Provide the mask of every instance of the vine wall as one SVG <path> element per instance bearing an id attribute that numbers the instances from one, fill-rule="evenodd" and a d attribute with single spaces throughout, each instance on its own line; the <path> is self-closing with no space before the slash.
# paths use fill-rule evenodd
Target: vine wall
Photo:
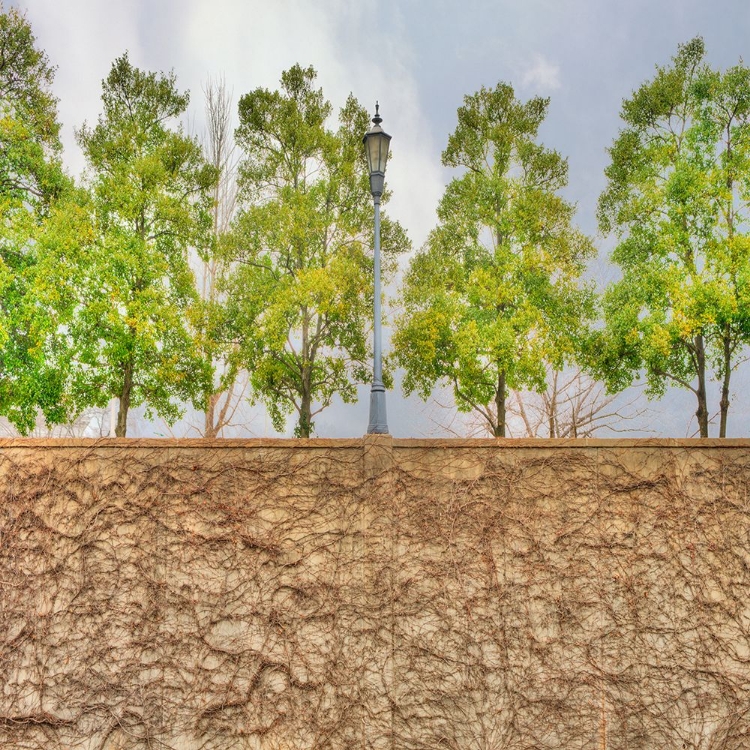
<path id="1" fill-rule="evenodd" d="M 169 441 L 165 440 L 0 440 L 0 744 L 1 748 L 335 750 L 351 748 L 421 750 L 642 749 L 739 750 L 750 746 L 750 441 L 603 441 L 401 440 L 373 436 L 360 440 Z"/>

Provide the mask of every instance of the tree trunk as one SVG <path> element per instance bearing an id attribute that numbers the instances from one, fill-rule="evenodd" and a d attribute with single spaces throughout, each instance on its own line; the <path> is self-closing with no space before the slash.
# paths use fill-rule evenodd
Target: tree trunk
<path id="1" fill-rule="evenodd" d="M 725 438 L 726 434 L 730 394 L 729 387 L 731 375 L 731 357 L 732 353 L 731 342 L 731 327 L 727 323 L 724 328 L 722 340 L 723 346 L 723 365 L 724 369 L 720 405 L 720 438 Z M 734 235 L 734 219 L 733 202 L 734 198 L 732 169 L 727 171 L 727 189 L 728 201 L 726 217 L 727 221 L 727 242 L 731 245 Z M 726 125 L 726 164 L 732 164 L 732 129 L 730 123 Z M 736 279 L 734 283 L 736 291 Z"/>
<path id="2" fill-rule="evenodd" d="M 312 429 L 311 412 L 311 396 L 308 388 L 303 388 L 303 392 L 301 395 L 301 399 L 298 424 L 296 432 L 298 437 L 305 438 L 309 438 Z"/>
<path id="3" fill-rule="evenodd" d="M 117 437 L 125 437 L 127 429 L 127 417 L 130 406 L 133 381 L 133 366 L 131 362 L 125 366 L 122 390 L 119 400 L 119 409 L 117 417 L 116 429 L 115 433 Z"/>
<path id="4" fill-rule="evenodd" d="M 302 312 L 302 339 L 300 353 L 302 359 L 301 366 L 299 421 L 295 432 L 297 437 L 309 438 L 312 427 L 311 419 L 312 361 L 312 354 L 310 350 L 309 327 L 310 322 L 307 307 L 303 305 Z"/>
<path id="5" fill-rule="evenodd" d="M 698 387 L 696 394 L 698 402 L 698 408 L 696 412 L 699 428 L 701 438 L 708 438 L 708 416 L 706 386 L 705 355 L 705 345 L 703 336 L 699 334 L 695 337 L 694 341 L 697 363 Z"/>
<path id="6" fill-rule="evenodd" d="M 215 409 L 220 393 L 212 393 L 209 397 L 205 415 L 204 430 L 203 437 L 209 439 L 214 439 L 217 435 L 217 428 L 215 424 Z"/>
<path id="7" fill-rule="evenodd" d="M 724 367 L 722 386 L 720 405 L 720 438 L 725 438 L 726 434 L 729 404 L 731 369 L 731 347 L 729 326 L 726 326 L 723 338 L 723 369 Z"/>
<path id="8" fill-rule="evenodd" d="M 505 372 L 501 371 L 498 376 L 498 382 L 495 399 L 496 407 L 497 421 L 494 432 L 494 437 L 506 437 L 506 383 Z"/>
<path id="9" fill-rule="evenodd" d="M 557 406 L 557 382 L 558 374 L 556 370 L 553 374 L 552 391 L 552 395 L 548 403 L 548 414 L 549 434 L 549 438 L 554 438 L 558 437 L 556 428 Z"/>

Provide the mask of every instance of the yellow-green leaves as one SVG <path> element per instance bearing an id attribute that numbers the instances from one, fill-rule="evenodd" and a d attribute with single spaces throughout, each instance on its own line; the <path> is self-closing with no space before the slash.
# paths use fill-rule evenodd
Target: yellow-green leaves
<path id="1" fill-rule="evenodd" d="M 6 416 L 24 433 L 35 424 L 38 409 L 42 409 L 50 420 L 61 419 L 60 379 L 52 368 L 56 353 L 51 343 L 56 324 L 54 316 L 36 297 L 39 285 L 38 265 L 41 253 L 41 237 L 47 233 L 51 207 L 71 186 L 59 162 L 60 146 L 56 102 L 50 91 L 54 70 L 43 51 L 37 49 L 31 28 L 21 12 L 13 8 L 6 11 L 0 8 L 0 177 L 0 412 Z"/>
<path id="2" fill-rule="evenodd" d="M 502 84 L 467 97 L 458 112 L 458 124 L 442 157 L 446 166 L 464 167 L 467 171 L 450 182 L 438 209 L 440 223 L 410 265 L 403 291 L 404 313 L 398 318 L 394 340 L 397 362 L 406 369 L 404 388 L 426 398 L 437 382 L 452 385 L 459 410 L 480 412 L 494 435 L 505 434 L 504 406 L 507 388 L 539 388 L 544 386 L 546 363 L 558 366 L 571 359 L 592 311 L 592 294 L 577 283 L 586 259 L 594 253 L 590 240 L 572 226 L 573 207 L 555 192 L 567 183 L 567 163 L 559 154 L 536 143 L 536 135 L 549 101 L 537 98 L 525 103 L 517 101 L 510 85 Z"/>
<path id="3" fill-rule="evenodd" d="M 120 399 L 118 434 L 125 434 L 128 408 L 144 403 L 149 411 L 172 421 L 182 412 L 178 401 L 192 400 L 198 406 L 210 375 L 210 364 L 202 358 L 189 323 L 197 296 L 187 257 L 190 246 L 205 246 L 210 225 L 211 190 L 217 175 L 204 160 L 199 144 L 169 123 L 187 107 L 188 97 L 177 90 L 174 76 L 143 72 L 132 66 L 126 56 L 117 59 L 103 85 L 104 110 L 95 128 L 81 128 L 77 137 L 90 165 L 90 201 L 85 205 L 91 231 L 79 234 L 77 276 L 70 276 L 63 263 L 60 227 L 56 246 L 50 246 L 50 257 L 60 262 L 58 270 L 50 269 L 50 277 L 62 285 L 75 279 L 75 299 L 67 323 L 67 337 L 71 351 L 68 378 L 77 407 L 105 404 L 112 396 Z"/>
<path id="4" fill-rule="evenodd" d="M 287 415 L 297 413 L 296 435 L 308 437 L 313 429 L 313 416 L 329 405 L 336 394 L 347 402 L 356 399 L 356 384 L 370 378 L 367 338 L 372 316 L 372 267 L 373 211 L 361 138 L 368 127 L 368 113 L 350 96 L 341 111 L 336 132 L 327 127 L 331 106 L 315 86 L 315 70 L 297 65 L 282 74 L 280 91 L 256 90 L 240 98 L 237 140 L 245 155 L 240 165 L 241 209 L 224 251 L 231 270 L 226 280 L 229 313 L 242 364 L 248 369 L 255 399 L 265 402 L 277 430 L 284 430 Z M 401 226 L 382 216 L 383 269 L 387 275 L 395 269 L 395 257 L 409 246 Z"/>
<path id="5" fill-rule="evenodd" d="M 750 258 L 746 227 L 750 171 L 749 146 L 750 70 L 740 65 L 724 73 L 710 69 L 704 62 L 705 50 L 699 37 L 680 47 L 669 68 L 658 68 L 655 78 L 643 84 L 623 106 L 625 127 L 611 149 L 611 163 L 607 169 L 608 185 L 598 204 L 602 231 L 614 230 L 620 239 L 612 258 L 623 270 L 622 279 L 608 288 L 604 300 L 606 326 L 599 345 L 599 373 L 614 390 L 625 386 L 644 370 L 651 395 L 661 395 L 669 382 L 694 391 L 698 404 L 697 416 L 700 434 L 707 438 L 709 415 L 707 383 L 712 368 L 722 383 L 719 435 L 726 435 L 730 375 L 750 334 L 747 270 Z"/>

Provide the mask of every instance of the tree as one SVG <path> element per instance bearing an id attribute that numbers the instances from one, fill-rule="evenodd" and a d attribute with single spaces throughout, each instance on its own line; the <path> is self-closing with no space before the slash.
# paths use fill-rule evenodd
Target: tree
<path id="1" fill-rule="evenodd" d="M 61 147 L 59 136 L 60 125 L 57 120 L 57 101 L 50 92 L 55 72 L 45 53 L 35 47 L 35 39 L 28 21 L 17 9 L 0 13 L 0 99 L 3 117 L 0 121 L 0 141 L 3 147 L 0 162 L 0 190 L 4 211 L 18 211 L 43 205 L 60 192 L 67 182 L 60 169 L 59 158 Z"/>
<path id="2" fill-rule="evenodd" d="M 189 94 L 177 91 L 174 74 L 145 73 L 132 66 L 126 54 L 116 60 L 103 84 L 103 113 L 94 129 L 85 126 L 76 134 L 90 169 L 90 197 L 80 197 L 77 205 L 59 218 L 64 227 L 72 215 L 78 215 L 82 227 L 89 227 L 89 239 L 74 246 L 59 243 L 59 233 L 53 233 L 48 254 L 48 284 L 74 299 L 59 307 L 70 312 L 64 320 L 66 341 L 70 349 L 68 388 L 76 408 L 105 404 L 112 397 L 119 398 L 116 435 L 126 436 L 128 410 L 144 402 L 148 413 L 157 413 L 171 421 L 181 414 L 177 400 L 192 399 L 198 406 L 211 370 L 200 354 L 188 323 L 191 307 L 197 298 L 194 276 L 187 262 L 188 247 L 203 246 L 211 225 L 211 194 L 216 178 L 215 169 L 205 162 L 199 144 L 168 124 L 186 110 Z"/>
<path id="3" fill-rule="evenodd" d="M 745 229 L 750 185 L 749 139 L 750 71 L 741 64 L 721 75 L 706 66 L 703 40 L 697 38 L 680 47 L 670 66 L 663 68 L 624 102 L 621 115 L 625 126 L 610 150 L 611 164 L 605 169 L 609 184 L 599 200 L 599 221 L 602 232 L 614 231 L 619 241 L 611 257 L 622 269 L 622 279 L 608 287 L 604 298 L 605 330 L 594 339 L 599 357 L 597 370 L 613 390 L 624 388 L 645 370 L 649 396 L 662 396 L 670 383 L 694 392 L 697 402 L 696 414 L 701 438 L 709 435 L 708 383 L 711 365 L 722 383 L 720 405 L 720 437 L 726 436 L 731 374 L 750 335 L 750 243 Z"/>
<path id="4" fill-rule="evenodd" d="M 639 408 L 640 394 L 631 395 L 628 399 L 619 394 L 608 394 L 604 383 L 594 379 L 579 367 L 566 368 L 561 371 L 548 367 L 546 389 L 542 391 L 528 391 L 510 390 L 506 402 L 506 436 L 516 438 L 589 438 L 605 432 L 614 433 L 638 431 L 643 429 L 633 422 L 645 414 L 647 409 Z M 444 394 L 432 394 L 430 419 L 440 431 L 461 437 L 481 437 L 494 434 L 488 420 L 475 411 L 461 419 L 456 413 L 456 405 L 453 393 L 446 390 Z M 488 408 L 494 411 L 494 405 L 490 404 Z"/>
<path id="5" fill-rule="evenodd" d="M 307 438 L 313 430 L 313 417 L 329 405 L 336 393 L 347 403 L 356 399 L 356 383 L 370 380 L 367 334 L 371 319 L 373 219 L 362 137 L 368 126 L 368 115 L 350 94 L 339 114 L 339 126 L 335 131 L 326 126 L 333 107 L 314 86 L 316 70 L 296 65 L 281 75 L 281 91 L 258 89 L 240 98 L 237 142 L 245 154 L 240 166 L 240 211 L 224 256 L 235 265 L 226 283 L 230 309 L 242 364 L 248 369 L 255 398 L 266 403 L 275 428 L 283 431 L 286 415 L 297 412 L 296 435 Z M 393 271 L 395 256 L 409 246 L 401 226 L 383 216 L 382 239 L 385 271 Z"/>
<path id="6" fill-rule="evenodd" d="M 204 356 L 214 366 L 214 374 L 205 397 L 203 437 L 215 438 L 230 424 L 244 392 L 244 387 L 240 386 L 240 364 L 235 345 L 229 333 L 226 299 L 219 289 L 221 258 L 218 247 L 229 230 L 235 213 L 237 198 L 237 159 L 231 124 L 232 99 L 223 79 L 208 81 L 204 88 L 207 124 L 204 148 L 206 159 L 216 170 L 218 177 L 213 189 L 212 226 L 208 245 L 201 254 L 200 285 L 200 300 L 196 317 L 200 345 Z"/>
<path id="7" fill-rule="evenodd" d="M 543 393 L 513 391 L 507 410 L 522 425 L 520 435 L 525 437 L 584 438 L 592 437 L 601 431 L 624 432 L 629 430 L 627 423 L 642 414 L 643 410 L 635 408 L 635 399 L 625 402 L 617 396 L 606 393 L 604 384 L 593 379 L 580 369 L 574 368 L 569 370 L 548 372 L 548 387 Z"/>
<path id="8" fill-rule="evenodd" d="M 404 311 L 397 321 L 394 343 L 397 362 L 406 369 L 404 389 L 427 398 L 437 382 L 451 384 L 459 411 L 479 413 L 496 437 L 506 435 L 506 400 L 510 389 L 545 388 L 547 364 L 557 368 L 573 357 L 583 325 L 592 314 L 592 294 L 577 283 L 586 259 L 594 253 L 591 242 L 571 224 L 575 208 L 557 194 L 567 183 L 567 161 L 557 153 L 536 143 L 537 133 L 547 111 L 548 99 L 534 98 L 524 104 L 516 99 L 511 85 L 500 83 L 493 89 L 484 89 L 466 98 L 458 111 L 458 124 L 442 157 L 443 165 L 465 170 L 449 183 L 438 209 L 439 224 L 410 265 L 402 292 Z"/>
<path id="9" fill-rule="evenodd" d="M 61 149 L 56 100 L 49 91 L 55 73 L 45 53 L 37 48 L 31 27 L 25 17 L 16 9 L 0 10 L 0 203 L 0 409 L 22 433 L 34 428 L 39 407 L 50 421 L 58 421 L 64 417 L 60 408 L 61 381 L 56 370 L 49 366 L 47 343 L 49 331 L 42 325 L 46 316 L 38 310 L 30 290 L 38 255 L 38 238 L 55 200 L 70 187 L 70 182 L 63 172 L 60 160 Z"/>

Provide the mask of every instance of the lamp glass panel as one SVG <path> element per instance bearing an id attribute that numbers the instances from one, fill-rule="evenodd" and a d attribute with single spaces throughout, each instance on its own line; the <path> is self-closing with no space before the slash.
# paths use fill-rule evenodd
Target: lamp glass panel
<path id="1" fill-rule="evenodd" d="M 377 172 L 384 173 L 389 153 L 389 143 L 392 137 L 379 129 L 376 129 L 367 133 L 364 139 L 369 172 L 372 173 Z"/>
<path id="2" fill-rule="evenodd" d="M 368 163 L 369 171 L 372 173 L 379 170 L 379 136 L 376 134 L 368 134 L 366 143 Z"/>
<path id="3" fill-rule="evenodd" d="M 368 159 L 368 164 L 371 172 L 385 172 L 385 169 L 388 156 L 388 147 L 390 138 L 387 134 L 380 132 L 368 135 L 367 141 Z"/>
<path id="4" fill-rule="evenodd" d="M 380 163 L 380 171 L 384 173 L 386 169 L 386 165 L 389 154 L 389 147 L 390 137 L 384 133 L 380 137 L 381 142 Z"/>

